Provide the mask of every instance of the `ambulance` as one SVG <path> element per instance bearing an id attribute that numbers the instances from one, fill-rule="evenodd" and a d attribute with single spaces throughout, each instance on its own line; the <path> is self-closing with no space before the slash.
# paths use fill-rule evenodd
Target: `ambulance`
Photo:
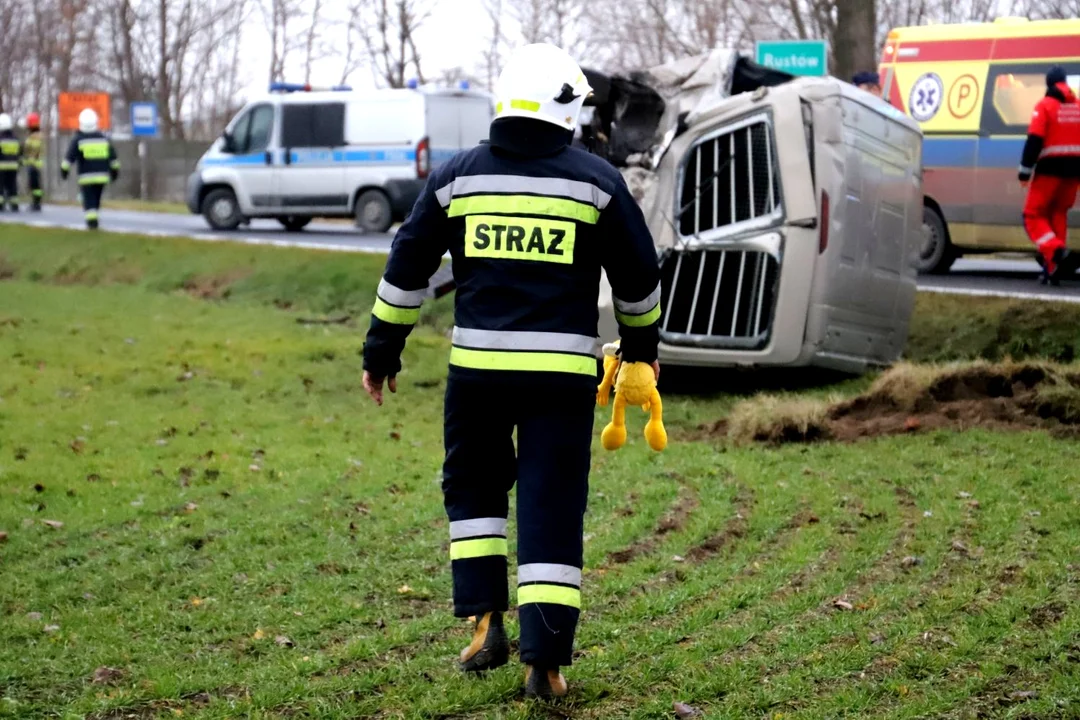
<path id="1" fill-rule="evenodd" d="M 1023 191 L 1018 182 L 1018 168 L 1033 107 L 1046 94 L 1045 74 L 1053 64 L 1065 67 L 1070 85 L 1080 93 L 1080 19 L 1031 21 L 1024 18 L 1004 17 L 990 23 L 904 27 L 889 31 L 879 69 L 884 99 L 916 120 L 923 130 L 924 241 L 917 255 L 916 266 L 920 273 L 945 273 L 961 255 L 1007 251 L 1035 252 L 1022 227 Z M 1069 246 L 1080 250 L 1080 208 L 1070 214 Z"/>

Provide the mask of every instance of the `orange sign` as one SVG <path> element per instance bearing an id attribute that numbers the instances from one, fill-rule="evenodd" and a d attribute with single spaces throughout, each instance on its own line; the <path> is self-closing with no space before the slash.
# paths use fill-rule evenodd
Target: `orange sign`
<path id="1" fill-rule="evenodd" d="M 74 131 L 78 129 L 78 116 L 85 108 L 91 108 L 97 113 L 99 120 L 99 129 L 106 130 L 111 128 L 110 115 L 111 104 L 109 94 L 96 92 L 85 93 L 77 92 L 61 92 L 58 98 L 59 130 L 64 131 Z"/>

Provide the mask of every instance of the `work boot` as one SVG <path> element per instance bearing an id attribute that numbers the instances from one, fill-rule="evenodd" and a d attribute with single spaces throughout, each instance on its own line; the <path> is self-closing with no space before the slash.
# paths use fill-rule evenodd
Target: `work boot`
<path id="1" fill-rule="evenodd" d="M 473 639 L 470 645 L 460 652 L 461 669 L 466 672 L 480 672 L 496 668 L 506 664 L 509 659 L 509 645 L 503 622 L 502 614 L 498 612 L 488 612 L 478 618 L 475 622 Z"/>
<path id="2" fill-rule="evenodd" d="M 1055 274 L 1058 279 L 1067 278 L 1073 275 L 1080 267 L 1080 252 L 1075 252 L 1061 247 L 1056 253 L 1054 257 L 1057 268 Z"/>
<path id="3" fill-rule="evenodd" d="M 543 670 L 529 664 L 526 668 L 526 687 L 525 691 L 526 697 L 545 698 L 564 697 L 568 692 L 568 684 L 558 668 Z"/>
<path id="4" fill-rule="evenodd" d="M 87 221 L 87 225 L 88 229 L 93 230 L 97 230 L 99 226 L 98 219 L 92 219 Z"/>

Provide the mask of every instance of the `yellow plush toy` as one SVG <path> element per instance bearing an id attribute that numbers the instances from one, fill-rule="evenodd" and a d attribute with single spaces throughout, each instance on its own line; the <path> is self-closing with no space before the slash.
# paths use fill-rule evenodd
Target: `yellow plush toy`
<path id="1" fill-rule="evenodd" d="M 612 420 L 603 430 L 601 438 L 603 447 L 608 450 L 616 450 L 626 443 L 625 408 L 629 405 L 639 406 L 651 414 L 644 431 L 645 437 L 652 450 L 661 451 L 667 446 L 667 436 L 662 420 L 662 405 L 653 369 L 650 365 L 642 362 L 622 363 L 620 356 L 620 349 L 617 342 L 604 345 L 604 375 L 597 394 L 597 405 L 607 406 L 612 386 L 616 389 Z"/>

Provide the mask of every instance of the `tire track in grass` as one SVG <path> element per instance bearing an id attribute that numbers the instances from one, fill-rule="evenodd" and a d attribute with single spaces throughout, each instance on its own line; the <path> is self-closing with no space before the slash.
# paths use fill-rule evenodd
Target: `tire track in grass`
<path id="1" fill-rule="evenodd" d="M 811 671 L 806 678 L 795 678 L 796 682 L 812 682 L 815 687 L 800 691 L 797 687 L 788 694 L 803 698 L 819 693 L 822 688 L 846 690 L 848 694 L 842 694 L 836 712 L 851 710 L 852 677 L 863 678 L 870 673 L 877 684 L 866 691 L 866 695 L 880 694 L 882 689 L 905 665 L 888 654 L 895 654 L 897 648 L 913 648 L 912 653 L 923 652 L 928 642 L 936 642 L 952 649 L 944 652 L 959 655 L 962 651 L 954 648 L 961 647 L 939 629 L 943 625 L 948 629 L 948 620 L 967 616 L 966 604 L 943 618 L 940 614 L 928 611 L 920 611 L 920 615 L 937 621 L 932 628 L 928 622 L 913 631 L 909 631 L 897 642 L 879 644 L 877 652 L 862 645 L 850 650 L 866 667 L 856 677 L 853 670 L 840 679 L 832 675 L 820 678 Z M 955 573 L 956 568 L 965 566 L 953 561 L 959 553 L 955 547 L 949 547 L 948 538 L 953 534 L 948 527 L 940 527 L 934 541 L 941 549 L 940 562 L 925 584 L 906 587 L 903 594 L 890 596 L 891 601 L 884 614 L 863 617 L 851 616 L 858 621 L 856 630 L 862 630 L 884 618 L 909 618 L 912 611 L 932 599 L 949 595 L 939 591 L 971 582 L 971 573 Z M 784 664 L 787 673 L 767 677 L 782 686 L 789 676 L 800 674 L 795 668 L 815 667 L 815 656 L 827 655 L 830 651 L 842 652 L 842 637 L 839 643 L 834 641 L 808 655 L 799 656 Z M 1007 559 L 989 567 L 995 571 L 1000 567 L 997 577 L 1006 577 L 1003 573 L 1009 566 Z M 770 707 L 782 707 L 787 711 L 792 705 L 792 701 L 773 701 Z M 970 513 L 964 524 L 968 529 L 977 528 L 977 521 L 972 523 Z M 820 717 L 821 709 L 817 708 L 807 713 L 806 717 Z M 941 682 L 939 678 L 931 678 L 924 684 L 928 687 Z M 926 591 L 929 586 L 937 591 L 928 596 Z M 903 696 L 908 692 L 908 686 L 902 686 Z M 909 609 L 907 614 L 902 613 L 904 604 Z M 963 563 L 972 562 L 964 555 Z M 1006 627 L 997 637 L 1009 631 Z M 892 683 L 899 687 L 899 680 Z M 883 665 L 881 659 L 889 659 Z M 929 627 L 931 632 L 924 632 Z"/>
<path id="2" fill-rule="evenodd" d="M 805 597 L 817 595 L 822 598 L 833 595 L 823 591 L 830 585 L 835 585 L 840 575 L 850 575 L 851 567 L 843 562 L 847 550 L 864 546 L 862 535 L 875 528 L 873 519 L 841 536 L 845 540 L 842 548 L 829 547 L 827 527 L 843 527 L 843 517 L 835 513 L 826 514 L 824 523 L 806 507 L 801 507 L 778 534 L 782 537 L 801 525 L 812 529 L 810 537 L 817 537 L 821 551 L 814 561 L 799 570 L 783 576 L 792 579 L 782 584 L 775 584 L 769 593 L 756 592 L 754 598 L 746 598 L 744 592 L 731 582 L 718 592 L 711 593 L 707 600 L 693 603 L 693 609 L 675 615 L 671 623 L 662 623 L 666 628 L 679 627 L 685 631 L 677 644 L 680 650 L 667 649 L 665 654 L 677 653 L 684 654 L 694 645 L 706 656 L 721 656 L 720 665 L 747 654 L 758 633 L 765 631 L 779 618 L 797 614 L 800 619 L 818 611 L 821 605 L 818 600 L 807 606 Z M 900 520 L 895 523 L 895 533 L 872 546 L 872 551 L 860 553 L 863 558 L 861 576 L 868 577 L 867 568 L 872 569 L 880 566 L 908 541 L 913 511 L 897 513 Z M 695 642 L 689 629 L 696 625 L 706 629 L 704 642 Z M 729 616 L 719 629 L 710 624 L 708 620 L 725 614 Z M 658 662 L 662 659 L 644 651 L 637 659 Z M 768 618 L 762 619 L 757 609 L 763 605 L 768 608 Z M 626 644 L 638 645 L 639 637 L 624 638 Z M 602 709 L 597 709 L 595 717 L 604 717 Z M 732 644 L 739 649 L 731 653 Z M 813 578 L 807 585 L 806 577 Z M 632 656 L 627 662 L 636 662 Z"/>

